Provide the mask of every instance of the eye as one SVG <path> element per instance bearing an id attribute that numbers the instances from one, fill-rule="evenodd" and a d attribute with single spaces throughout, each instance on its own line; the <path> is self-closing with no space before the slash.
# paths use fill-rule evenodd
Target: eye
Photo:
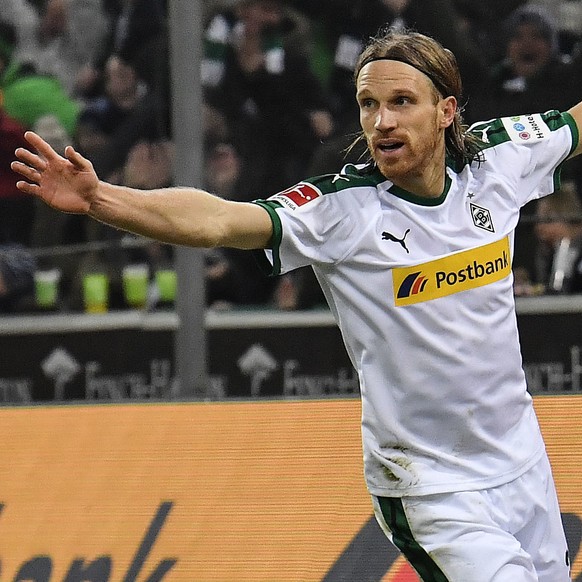
<path id="1" fill-rule="evenodd" d="M 398 105 L 406 105 L 411 103 L 413 101 L 409 98 L 411 97 L 401 95 L 395 98 L 395 104 Z"/>
<path id="2" fill-rule="evenodd" d="M 374 106 L 375 102 L 373 99 L 369 98 L 363 98 L 360 102 L 360 106 L 363 110 L 364 109 L 370 108 Z"/>

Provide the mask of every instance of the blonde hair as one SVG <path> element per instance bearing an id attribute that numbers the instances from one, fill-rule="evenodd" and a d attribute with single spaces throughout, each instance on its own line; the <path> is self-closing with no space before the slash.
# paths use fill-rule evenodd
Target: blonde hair
<path id="1" fill-rule="evenodd" d="M 459 104 L 462 97 L 462 83 L 459 68 L 454 54 L 432 38 L 412 30 L 398 31 L 389 29 L 370 40 L 358 59 L 354 72 L 354 83 L 356 83 L 362 68 L 369 63 L 376 60 L 393 60 L 405 63 L 417 69 L 430 79 L 439 98 L 454 96 Z M 448 157 L 457 165 L 463 166 L 474 161 L 482 162 L 481 143 L 478 137 L 467 132 L 468 127 L 464 122 L 462 116 L 462 108 L 458 106 L 453 122 L 445 131 L 445 144 Z M 356 142 L 361 139 L 361 134 Z"/>

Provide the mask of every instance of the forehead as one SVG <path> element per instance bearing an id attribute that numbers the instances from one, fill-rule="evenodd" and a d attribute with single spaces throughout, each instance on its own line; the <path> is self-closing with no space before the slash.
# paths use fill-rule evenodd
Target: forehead
<path id="1" fill-rule="evenodd" d="M 358 93 L 370 91 L 370 92 L 403 90 L 407 90 L 419 93 L 427 92 L 432 93 L 433 88 L 431 80 L 423 73 L 414 67 L 403 62 L 385 59 L 368 62 L 361 70 L 356 81 L 356 88 Z"/>
<path id="2" fill-rule="evenodd" d="M 530 39 L 542 40 L 551 45 L 551 42 L 547 36 L 540 28 L 538 25 L 532 22 L 521 22 L 514 28 L 512 36 L 511 34 L 510 40 L 520 40 L 525 38 Z"/>

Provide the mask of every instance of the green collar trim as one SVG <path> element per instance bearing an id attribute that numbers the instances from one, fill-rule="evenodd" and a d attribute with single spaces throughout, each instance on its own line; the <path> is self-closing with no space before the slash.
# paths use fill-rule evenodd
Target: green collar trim
<path id="1" fill-rule="evenodd" d="M 451 186 L 452 181 L 448 174 L 445 174 L 445 183 L 443 192 L 438 197 L 432 198 L 417 195 L 410 192 L 393 184 L 388 190 L 389 192 L 402 199 L 412 203 L 424 206 L 437 206 L 443 203 L 446 198 Z"/>

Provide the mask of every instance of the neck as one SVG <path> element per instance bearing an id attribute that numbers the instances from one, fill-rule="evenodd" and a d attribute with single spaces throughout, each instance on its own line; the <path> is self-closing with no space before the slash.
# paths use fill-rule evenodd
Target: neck
<path id="1" fill-rule="evenodd" d="M 431 176 L 428 181 L 424 176 L 417 179 L 414 177 L 408 177 L 402 180 L 397 178 L 391 180 L 395 185 L 417 196 L 427 198 L 437 198 L 442 195 L 445 187 L 445 168 L 443 166 L 440 172 L 436 175 Z"/>
<path id="2" fill-rule="evenodd" d="M 432 198 L 437 198 L 442 195 L 445 187 L 446 168 L 444 146 L 441 152 L 439 151 L 429 158 L 429 162 L 426 167 L 421 168 L 416 172 L 407 173 L 400 176 L 388 177 L 395 185 L 419 197 Z"/>

